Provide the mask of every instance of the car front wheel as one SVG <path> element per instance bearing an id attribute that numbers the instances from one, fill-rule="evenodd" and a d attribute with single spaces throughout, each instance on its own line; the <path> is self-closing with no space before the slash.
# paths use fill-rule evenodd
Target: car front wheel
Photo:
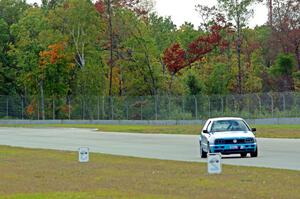
<path id="1" fill-rule="evenodd" d="M 207 152 L 203 151 L 203 149 L 201 145 L 201 142 L 200 145 L 200 150 L 201 158 L 207 158 Z"/>
<path id="2" fill-rule="evenodd" d="M 247 155 L 247 153 L 242 153 L 240 154 L 242 158 L 245 158 Z"/>
<path id="3" fill-rule="evenodd" d="M 255 151 L 250 153 L 251 157 L 257 157 L 258 155 L 258 149 L 257 146 Z"/>

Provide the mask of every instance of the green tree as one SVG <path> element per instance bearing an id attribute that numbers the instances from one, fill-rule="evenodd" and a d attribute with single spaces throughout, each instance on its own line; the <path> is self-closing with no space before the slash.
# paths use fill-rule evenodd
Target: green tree
<path id="1" fill-rule="evenodd" d="M 8 58 L 6 53 L 7 51 L 9 39 L 9 28 L 6 22 L 1 18 L 0 19 L 0 31 L 1 29 L 0 36 L 0 94 L 8 94 L 10 89 L 9 87 L 9 83 L 10 81 L 6 78 L 8 78 L 9 68 L 8 64 L 9 64 Z"/>
<path id="2" fill-rule="evenodd" d="M 204 85 L 202 81 L 197 76 L 193 71 L 189 71 L 185 80 L 186 85 L 188 90 L 188 94 L 191 95 L 198 95 L 204 92 Z"/>
<path id="3" fill-rule="evenodd" d="M 185 23 L 181 25 L 179 29 L 177 31 L 177 39 L 181 45 L 186 50 L 191 43 L 191 42 L 195 40 L 200 36 L 200 32 L 196 30 L 195 29 L 193 24 L 188 22 L 185 22 Z"/>
<path id="4" fill-rule="evenodd" d="M 219 94 L 219 95 L 223 95 L 228 94 L 229 90 L 228 91 L 228 86 L 231 79 L 231 75 L 232 74 L 228 73 L 228 68 L 226 64 L 218 63 L 213 66 L 213 69 L 211 73 L 208 77 L 206 82 L 206 91 L 208 95 Z"/>
<path id="5" fill-rule="evenodd" d="M 16 43 L 11 47 L 10 54 L 16 60 L 16 64 L 18 69 L 18 78 L 17 80 L 18 84 L 25 95 L 30 94 L 37 94 L 41 92 L 40 81 L 38 77 L 34 75 L 39 66 L 39 53 L 45 49 L 43 43 L 40 39 L 41 33 L 49 28 L 48 22 L 44 15 L 43 11 L 39 8 L 29 8 L 25 13 L 23 18 L 19 20 L 16 24 L 12 25 L 11 30 L 13 34 L 16 39 Z"/>
<path id="6" fill-rule="evenodd" d="M 1 0 L 0 3 L 0 61 L 0 79 L 1 83 L 0 90 L 0 94 L 9 95 L 9 94 L 14 95 L 19 92 L 16 83 L 16 67 L 15 60 L 9 56 L 9 44 L 15 44 L 16 39 L 10 30 L 12 24 L 17 23 L 27 8 L 29 7 L 24 0 Z"/>
<path id="7" fill-rule="evenodd" d="M 292 76 L 294 74 L 292 73 L 296 71 L 296 61 L 294 56 L 290 54 L 279 54 L 276 59 L 274 66 L 272 66 L 271 71 L 271 72 L 275 77 L 279 78 L 279 87 L 280 91 L 289 91 L 294 90 L 294 84 Z"/>
<path id="8" fill-rule="evenodd" d="M 53 9 L 58 6 L 63 4 L 65 1 L 66 0 L 42 0 L 41 8 L 42 7 L 44 9 L 48 10 Z"/>
<path id="9" fill-rule="evenodd" d="M 238 93 L 242 94 L 242 80 L 243 72 L 242 68 L 241 57 L 242 48 L 241 50 L 242 44 L 242 31 L 243 27 L 245 27 L 249 18 L 253 13 L 253 9 L 251 9 L 251 5 L 257 1 L 258 0 L 218 0 L 218 3 L 221 9 L 225 11 L 228 18 L 230 21 L 234 22 L 234 26 L 236 30 L 236 49 L 238 65 Z"/>
<path id="10" fill-rule="evenodd" d="M 44 108 L 44 78 L 39 75 L 40 67 L 40 52 L 44 50 L 43 43 L 45 43 L 41 39 L 41 33 L 49 28 L 49 24 L 45 16 L 43 11 L 39 8 L 29 8 L 25 13 L 23 18 L 19 20 L 16 24 L 12 25 L 12 32 L 16 39 L 16 43 L 15 44 L 10 52 L 11 56 L 15 58 L 18 69 L 18 76 L 17 81 L 22 90 L 24 95 L 27 96 L 27 94 L 35 95 L 40 94 L 41 98 L 42 112 L 42 118 L 45 119 Z"/>
<path id="11" fill-rule="evenodd" d="M 104 94 L 105 84 L 106 82 L 104 74 L 105 70 L 104 69 L 103 58 L 105 56 L 100 53 L 103 52 L 104 34 L 105 25 L 103 19 L 99 14 L 91 1 L 73 0 L 66 0 L 63 4 L 59 4 L 49 12 L 48 18 L 50 25 L 54 31 L 59 33 L 56 35 L 61 35 L 61 40 L 66 42 L 66 48 L 65 50 L 68 56 L 72 57 L 71 62 L 76 63 L 76 68 L 70 84 L 73 85 L 69 94 L 76 94 L 85 95 L 87 94 L 100 95 Z M 94 81 L 87 74 L 91 74 L 95 72 L 94 76 L 98 76 L 97 80 L 97 84 L 93 83 L 96 87 L 94 88 L 87 86 L 87 82 Z M 93 93 L 93 91 L 97 91 L 97 93 Z M 101 93 L 99 90 L 101 87 Z"/>
<path id="12" fill-rule="evenodd" d="M 155 41 L 155 44 L 158 50 L 158 54 L 156 56 L 158 57 L 161 64 L 163 75 L 164 81 L 166 78 L 166 67 L 162 59 L 163 53 L 166 48 L 176 41 L 176 30 L 177 32 L 176 26 L 172 21 L 170 17 L 161 17 L 159 16 L 155 13 L 151 13 L 149 19 L 149 21 L 147 25 L 149 27 L 151 34 Z"/>
<path id="13" fill-rule="evenodd" d="M 254 28 L 255 34 L 253 35 L 252 33 L 252 35 L 258 44 L 261 49 L 261 54 L 259 55 L 263 61 L 263 65 L 269 68 L 273 63 L 276 56 L 278 52 L 278 48 L 274 47 L 273 43 L 275 43 L 269 39 L 272 37 L 272 31 L 270 27 L 265 25 L 261 26 L 259 26 Z"/>
<path id="14" fill-rule="evenodd" d="M 132 86 L 132 92 L 141 91 L 138 95 L 154 95 L 158 94 L 159 87 L 161 78 L 159 77 L 161 73 L 159 50 L 155 40 L 152 36 L 151 31 L 148 27 L 146 23 L 140 20 L 134 13 L 123 10 L 123 11 L 119 13 L 123 15 L 118 17 L 122 19 L 121 24 L 122 22 L 123 26 L 118 26 L 122 29 L 127 31 L 128 37 L 121 39 L 122 43 L 119 45 L 126 46 L 129 53 L 127 56 L 127 59 L 122 60 L 126 62 L 117 62 L 122 65 L 126 66 L 126 70 L 132 74 L 124 74 L 129 78 L 126 78 L 128 82 L 125 84 Z M 132 82 L 136 81 L 141 82 L 137 84 Z M 136 92 L 131 94 L 137 94 Z M 141 83 L 144 81 L 146 83 Z"/>
<path id="15" fill-rule="evenodd" d="M 161 54 L 162 54 L 164 50 L 176 40 L 176 26 L 173 22 L 170 17 L 162 17 L 157 15 L 157 13 L 151 13 L 149 17 L 148 27 L 150 28 L 150 31 L 155 40 L 156 44 L 157 47 L 160 53 Z"/>
<path id="16" fill-rule="evenodd" d="M 27 5 L 25 0 L 1 0 L 0 3 L 0 17 L 5 20 L 9 27 L 10 26 L 13 24 L 17 23 L 23 14 L 29 7 L 29 5 Z"/>
<path id="17" fill-rule="evenodd" d="M 74 60 L 79 68 L 84 68 L 86 64 L 89 52 L 95 50 L 97 43 L 97 39 L 101 30 L 101 22 L 99 17 L 94 6 L 91 1 L 73 0 L 66 0 L 64 5 L 61 5 L 54 10 L 50 15 L 49 18 L 54 20 L 51 23 L 52 26 L 59 29 L 66 38 L 71 45 L 74 56 Z"/>

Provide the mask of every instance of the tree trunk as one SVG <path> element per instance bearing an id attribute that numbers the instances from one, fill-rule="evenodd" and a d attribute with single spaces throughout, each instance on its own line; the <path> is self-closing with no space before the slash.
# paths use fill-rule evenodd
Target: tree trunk
<path id="1" fill-rule="evenodd" d="M 41 100 L 41 107 L 42 115 L 42 119 L 45 120 L 45 116 L 44 103 L 44 94 L 43 85 L 43 81 L 40 82 L 40 86 Z"/>
<path id="2" fill-rule="evenodd" d="M 166 67 L 162 59 L 163 58 L 160 58 L 160 62 L 162 67 L 163 77 L 165 78 L 166 71 Z"/>
<path id="3" fill-rule="evenodd" d="M 154 72 L 152 66 L 151 67 L 151 62 L 149 56 L 149 51 L 147 47 L 143 41 L 140 41 L 138 37 L 136 35 L 136 38 L 139 44 L 144 48 L 144 52 L 146 64 L 148 69 L 150 73 L 151 83 L 152 83 L 151 94 L 153 95 L 157 95 L 157 91 L 156 80 L 154 76 Z M 142 32 L 137 27 L 137 30 L 140 36 L 143 36 Z"/>
<path id="4" fill-rule="evenodd" d="M 238 93 L 241 94 L 242 94 L 242 73 L 241 58 L 241 44 L 240 33 L 238 33 L 237 49 L 238 66 Z"/>
<path id="5" fill-rule="evenodd" d="M 273 25 L 273 1 L 271 0 L 269 0 L 269 25 L 272 29 Z"/>
<path id="6" fill-rule="evenodd" d="M 240 15 L 238 10 L 237 12 L 237 28 L 238 34 L 237 49 L 238 65 L 238 93 L 241 94 L 242 94 L 242 77 L 241 60 L 241 32 L 240 19 Z"/>
<path id="7" fill-rule="evenodd" d="M 150 73 L 151 80 L 152 86 L 152 95 L 157 95 L 157 91 L 156 82 L 154 75 L 154 73 L 152 69 L 150 61 L 149 56 L 146 51 L 146 47 L 145 50 L 145 54 L 144 52 L 146 60 L 148 69 Z"/>
<path id="8" fill-rule="evenodd" d="M 173 72 L 171 75 L 171 80 L 169 84 L 169 95 L 173 94 L 172 93 L 172 85 L 174 78 L 175 74 Z"/>
<path id="9" fill-rule="evenodd" d="M 119 81 L 119 96 L 122 96 L 123 94 L 123 74 L 122 67 L 120 68 Z"/>
<path id="10" fill-rule="evenodd" d="M 283 89 L 282 91 L 284 92 L 289 91 L 287 92 L 294 91 L 294 84 L 293 77 L 290 75 L 284 75 L 283 78 L 283 82 L 284 80 L 283 85 Z"/>
<path id="11" fill-rule="evenodd" d="M 107 5 L 108 21 L 109 34 L 110 50 L 110 55 L 109 64 L 110 68 L 109 81 L 109 96 L 112 96 L 112 86 L 113 70 L 113 38 L 112 21 L 112 15 L 111 0 L 107 0 Z"/>
<path id="12" fill-rule="evenodd" d="M 112 105 L 113 107 L 112 94 L 112 87 L 113 71 L 113 67 L 114 63 L 113 62 L 113 38 L 112 21 L 112 15 L 111 0 L 107 0 L 107 4 L 108 22 L 109 35 L 110 49 L 110 53 L 109 64 L 110 68 L 109 79 L 109 104 L 110 110 L 112 110 Z M 111 112 L 111 118 L 113 118 L 113 114 L 112 111 Z"/>

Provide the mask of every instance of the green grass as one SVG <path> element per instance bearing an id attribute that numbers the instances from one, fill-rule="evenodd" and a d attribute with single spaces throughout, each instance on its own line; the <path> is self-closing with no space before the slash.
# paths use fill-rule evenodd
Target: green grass
<path id="1" fill-rule="evenodd" d="M 197 125 L 172 125 L 168 126 L 148 125 L 92 125 L 78 124 L 74 125 L 64 124 L 49 124 L 47 125 L 0 125 L 0 126 L 5 127 L 3 126 L 12 127 L 26 127 L 39 128 L 52 127 L 56 127 L 71 128 L 69 127 L 78 128 L 96 128 L 100 131 L 107 132 L 122 132 L 143 133 L 166 134 L 183 134 L 198 135 L 202 127 L 203 126 Z M 300 125 L 254 125 L 257 129 L 257 134 L 256 132 L 257 137 L 268 138 L 293 138 L 300 139 Z"/>
<path id="2" fill-rule="evenodd" d="M 118 198 L 127 198 L 129 199 L 134 198 L 146 198 L 144 199 L 151 198 L 162 198 L 160 199 L 167 198 L 171 198 L 169 197 L 162 197 L 155 195 L 138 194 L 123 192 L 119 192 L 116 190 L 107 190 L 103 189 L 102 191 L 88 192 L 78 192 L 52 193 L 48 193 L 28 194 L 17 194 L 5 196 L 0 196 L 0 199 L 97 199 Z"/>
<path id="3" fill-rule="evenodd" d="M 300 139 L 300 125 L 257 125 L 254 127 L 257 127 L 257 137 L 272 138 L 293 138 Z"/>
<path id="4" fill-rule="evenodd" d="M 90 162 L 81 164 L 77 162 L 77 153 L 60 151 L 28 149 L 0 146 L 0 199 L 87 199 L 110 198 L 207 198 L 241 198 L 245 199 L 256 198 L 300 198 L 300 171 L 234 166 L 223 166 L 223 173 L 219 175 L 207 175 L 207 167 L 205 163 L 196 163 L 169 161 L 124 157 L 100 154 L 90 154 Z"/>

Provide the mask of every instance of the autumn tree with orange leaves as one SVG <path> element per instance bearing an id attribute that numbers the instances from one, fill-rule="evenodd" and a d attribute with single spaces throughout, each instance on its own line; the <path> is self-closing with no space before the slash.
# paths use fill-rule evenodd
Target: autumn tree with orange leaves
<path id="1" fill-rule="evenodd" d="M 57 44 L 49 45 L 47 50 L 40 52 L 40 62 L 38 70 L 36 73 L 39 80 L 39 83 L 41 95 L 41 101 L 42 115 L 43 119 L 45 118 L 44 111 L 44 95 L 51 97 L 53 99 L 60 97 L 67 96 L 70 91 L 70 84 L 72 76 L 70 74 L 75 68 L 75 64 L 68 62 L 67 57 L 65 53 L 65 46 L 61 43 L 55 43 Z"/>
<path id="2" fill-rule="evenodd" d="M 0 43 L 0 95 L 34 96 L 35 102 L 40 104 L 42 96 L 67 98 L 79 95 L 87 98 L 94 95 L 108 96 L 136 96 L 174 94 L 178 95 L 217 94 L 239 94 L 257 92 L 282 91 L 280 84 L 274 84 L 275 80 L 270 70 L 276 66 L 276 59 L 281 53 L 292 54 L 296 64 L 292 72 L 288 74 L 290 80 L 300 82 L 299 0 L 272 0 L 272 23 L 267 23 L 254 28 L 247 25 L 256 2 L 271 2 L 267 0 L 217 0 L 218 4 L 213 7 L 199 5 L 195 7 L 199 16 L 199 24 L 193 24 L 187 21 L 180 26 L 176 26 L 170 17 L 164 17 L 155 12 L 150 13 L 152 0 L 97 0 L 93 1 L 73 0 L 45 0 L 40 4 L 30 5 L 18 0 L 0 1 Z M 189 85 L 196 85 L 200 85 L 196 92 L 188 92 Z M 297 87 L 291 84 L 284 91 L 293 91 Z M 114 101 L 110 101 L 107 109 L 111 110 Z M 223 78 L 224 71 L 228 72 Z M 25 102 L 26 106 L 32 102 Z M 189 76 L 191 81 L 187 83 Z"/>
<path id="3" fill-rule="evenodd" d="M 69 75 L 71 71 L 75 69 L 75 65 L 71 62 L 68 62 L 66 54 L 64 44 L 59 43 L 48 46 L 47 50 L 40 52 L 40 56 L 39 76 L 42 82 L 46 80 L 45 89 L 47 95 L 52 96 L 65 96 L 69 91 L 69 82 L 71 77 Z"/>

